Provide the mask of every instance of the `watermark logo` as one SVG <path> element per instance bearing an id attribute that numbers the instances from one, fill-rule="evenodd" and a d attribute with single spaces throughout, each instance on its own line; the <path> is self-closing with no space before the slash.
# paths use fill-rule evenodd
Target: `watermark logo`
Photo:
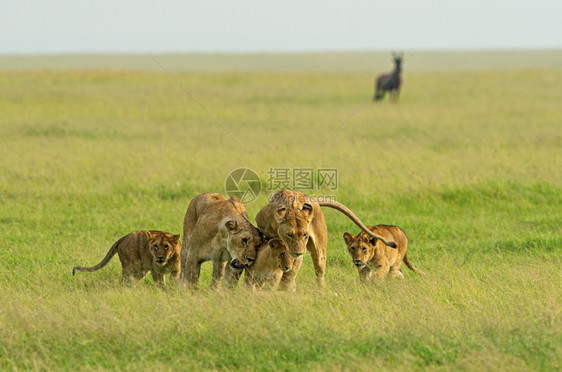
<path id="1" fill-rule="evenodd" d="M 338 184 L 338 170 L 335 168 L 292 168 L 278 167 L 276 168 L 269 168 L 267 181 L 268 185 L 268 191 L 274 191 L 282 188 L 304 190 L 315 190 L 319 191 L 327 188 L 331 191 L 337 190 Z"/>
<path id="2" fill-rule="evenodd" d="M 296 200 L 302 202 L 310 202 L 310 201 L 319 203 L 333 201 L 337 201 L 336 195 L 306 195 L 305 198 L 301 200 L 297 198 Z M 293 204 L 293 202 L 296 199 L 292 197 L 287 198 L 285 195 L 278 195 L 277 192 L 272 192 L 268 197 L 268 203 L 277 202 L 284 202 L 288 201 L 288 204 Z"/>
<path id="3" fill-rule="evenodd" d="M 238 168 L 229 173 L 225 180 L 225 184 L 224 185 L 226 194 L 230 197 L 235 196 L 239 198 L 242 203 L 251 203 L 258 197 L 261 191 L 261 182 L 259 177 L 256 172 L 248 168 Z"/>
<path id="4" fill-rule="evenodd" d="M 270 198 L 278 191 L 285 188 L 287 189 L 303 191 L 321 191 L 325 190 L 334 191 L 338 189 L 338 169 L 332 168 L 278 167 L 270 167 L 267 172 L 267 184 L 266 191 L 270 193 Z M 225 180 L 225 191 L 228 196 L 236 196 L 244 203 L 250 203 L 257 199 L 261 191 L 262 186 L 261 181 L 257 173 L 248 168 L 238 168 L 229 173 Z M 324 195 L 320 198 L 335 200 L 335 196 L 328 195 Z"/>

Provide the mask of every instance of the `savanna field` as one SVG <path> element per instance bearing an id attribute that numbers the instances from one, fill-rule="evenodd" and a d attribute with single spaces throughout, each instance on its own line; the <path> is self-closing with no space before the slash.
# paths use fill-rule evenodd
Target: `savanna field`
<path id="1" fill-rule="evenodd" d="M 376 73 L 391 71 L 390 56 L 380 54 L 371 68 L 336 64 L 343 56 L 328 58 L 331 68 L 312 68 L 308 58 L 284 56 L 292 68 L 285 69 L 270 56 L 256 68 L 239 68 L 245 57 L 237 56 L 222 68 L 215 66 L 224 56 L 206 56 L 193 68 L 186 57 L 174 65 L 174 56 L 155 56 L 172 78 L 147 55 L 107 68 L 105 64 L 41 66 L 41 58 L 4 59 L 0 69 L 0 229 L 2 268 L 0 272 L 0 370 L 199 370 L 294 371 L 453 370 L 558 371 L 562 369 L 562 109 L 561 52 L 514 54 L 505 53 L 502 65 L 478 55 L 416 54 L 404 65 L 403 88 L 399 105 L 368 100 Z M 337 168 L 337 189 L 301 190 L 308 194 L 330 195 L 349 207 L 367 224 L 399 225 L 410 238 L 408 257 L 428 278 L 419 277 L 403 265 L 404 279 L 362 286 L 341 237 L 346 230 L 356 235 L 360 230 L 341 213 L 324 208 L 329 234 L 326 288 L 318 288 L 309 254 L 297 279 L 297 293 L 251 292 L 240 285 L 234 290 L 210 290 L 211 262 L 204 264 L 198 292 L 170 285 L 160 289 L 150 276 L 131 288 L 120 285 L 121 268 L 117 256 L 101 271 L 72 275 L 72 266 L 97 264 L 117 239 L 133 230 L 154 229 L 181 233 L 188 201 L 201 192 L 225 193 L 224 182 L 232 169 L 249 167 L 261 177 L 262 191 L 258 199 L 246 205 L 251 221 L 267 202 L 270 168 Z"/>

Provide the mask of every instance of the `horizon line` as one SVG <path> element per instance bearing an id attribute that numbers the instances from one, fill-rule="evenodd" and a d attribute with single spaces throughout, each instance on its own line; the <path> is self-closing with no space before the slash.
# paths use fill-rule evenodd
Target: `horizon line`
<path id="1" fill-rule="evenodd" d="M 95 55 L 131 55 L 129 56 L 143 55 L 149 52 L 155 55 L 292 55 L 315 54 L 371 54 L 388 53 L 394 51 L 404 51 L 420 53 L 441 53 L 452 52 L 456 53 L 471 52 L 553 52 L 562 51 L 562 46 L 553 47 L 524 47 L 520 48 L 510 47 L 490 47 L 468 48 L 431 48 L 409 49 L 404 48 L 384 49 L 336 49 L 314 50 L 271 50 L 253 51 L 249 50 L 245 51 L 223 51 L 219 50 L 215 51 L 206 51 L 186 50 L 152 51 L 148 49 L 143 51 L 42 51 L 34 52 L 30 51 L 20 52 L 6 52 L 0 51 L 0 56 L 48 56 Z"/>

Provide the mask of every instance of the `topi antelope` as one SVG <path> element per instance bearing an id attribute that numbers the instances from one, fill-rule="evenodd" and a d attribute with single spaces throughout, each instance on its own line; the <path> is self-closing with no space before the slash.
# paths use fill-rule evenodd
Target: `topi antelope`
<path id="1" fill-rule="evenodd" d="M 393 102 L 397 102 L 399 97 L 401 79 L 400 75 L 402 66 L 403 53 L 394 53 L 393 51 L 392 55 L 395 65 L 395 67 L 393 71 L 389 73 L 379 75 L 376 81 L 375 88 L 374 100 L 379 100 L 383 99 L 386 92 L 389 91 L 390 100 Z"/>

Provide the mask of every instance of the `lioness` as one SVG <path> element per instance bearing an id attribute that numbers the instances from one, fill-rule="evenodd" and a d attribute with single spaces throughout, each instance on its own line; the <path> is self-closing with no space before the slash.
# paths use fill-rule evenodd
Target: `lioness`
<path id="1" fill-rule="evenodd" d="M 165 282 L 164 274 L 170 273 L 172 279 L 179 280 L 181 271 L 181 252 L 180 235 L 175 235 L 170 233 L 159 231 L 137 231 L 124 236 L 114 243 L 102 261 L 98 264 L 92 267 L 87 267 L 75 266 L 73 269 L 73 276 L 78 271 L 85 271 L 89 272 L 98 270 L 106 265 L 116 253 L 118 253 L 122 268 L 122 279 L 124 283 L 132 279 L 141 280 L 150 272 L 154 280 L 159 283 L 164 284 Z"/>
<path id="2" fill-rule="evenodd" d="M 358 270 L 360 281 L 367 282 L 373 279 L 384 279 L 389 273 L 391 277 L 404 278 L 401 269 L 402 260 L 413 271 L 420 275 L 425 276 L 425 274 L 413 266 L 407 257 L 408 239 L 403 230 L 396 226 L 380 225 L 375 226 L 368 226 L 369 230 L 396 242 L 398 247 L 394 249 L 387 247 L 380 241 L 371 237 L 362 231 L 356 236 L 346 232 L 343 235 L 348 251 L 352 258 L 354 264 Z"/>
<path id="3" fill-rule="evenodd" d="M 256 251 L 261 242 L 261 234 L 250 222 L 244 206 L 237 197 L 227 198 L 222 195 L 205 193 L 197 195 L 190 203 L 187 209 L 184 221 L 183 255 L 184 269 L 183 277 L 191 287 L 196 287 L 199 279 L 202 262 L 212 260 L 213 266 L 212 286 L 217 287 L 224 277 L 225 267 L 228 262 L 237 269 L 241 269 L 252 264 L 256 257 Z"/>
<path id="4" fill-rule="evenodd" d="M 293 290 L 295 289 L 295 279 L 300 269 L 303 259 L 302 255 L 308 250 L 311 254 L 316 274 L 317 280 L 320 285 L 324 285 L 324 278 L 326 262 L 327 234 L 327 227 L 320 207 L 324 206 L 336 209 L 344 214 L 362 229 L 375 238 L 380 239 L 384 244 L 395 247 L 395 243 L 371 232 L 367 228 L 347 207 L 338 202 L 330 200 L 315 200 L 299 192 L 284 189 L 277 192 L 272 198 L 270 203 L 263 207 L 256 217 L 256 221 L 260 230 L 267 238 L 279 237 L 286 245 L 290 253 L 295 259 L 293 270 L 284 273 L 279 288 Z"/>
<path id="5" fill-rule="evenodd" d="M 274 238 L 264 242 L 258 249 L 256 260 L 253 265 L 246 268 L 244 276 L 245 284 L 254 289 L 261 289 L 266 285 L 272 289 L 277 289 L 283 273 L 290 271 L 293 267 L 294 261 L 283 242 L 280 238 Z"/>

